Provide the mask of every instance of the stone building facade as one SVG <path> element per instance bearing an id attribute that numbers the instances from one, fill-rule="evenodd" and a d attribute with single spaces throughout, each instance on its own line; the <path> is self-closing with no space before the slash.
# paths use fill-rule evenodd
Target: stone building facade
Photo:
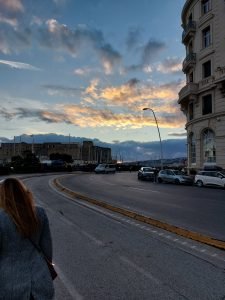
<path id="1" fill-rule="evenodd" d="M 186 124 L 188 145 L 188 168 L 197 170 L 207 166 L 219 166 L 225 168 L 225 0 L 186 0 L 182 12 L 182 24 L 183 30 L 182 41 L 186 49 L 186 57 L 183 62 L 183 71 L 186 75 L 186 85 L 180 90 L 178 102 L 187 118 Z"/>
<path id="2" fill-rule="evenodd" d="M 54 143 L 33 143 L 31 144 L 23 142 L 17 143 L 4 143 L 0 144 L 0 161 L 4 162 L 11 161 L 12 156 L 18 156 L 18 155 L 23 157 L 26 151 L 30 151 L 36 155 L 40 160 L 44 159 L 48 159 L 50 155 L 54 153 L 67 154 L 71 155 L 74 162 L 83 163 L 102 163 L 111 162 L 112 158 L 111 157 L 111 148 L 95 146 L 92 141 L 85 141 L 82 143 L 58 143 L 60 142 Z"/>

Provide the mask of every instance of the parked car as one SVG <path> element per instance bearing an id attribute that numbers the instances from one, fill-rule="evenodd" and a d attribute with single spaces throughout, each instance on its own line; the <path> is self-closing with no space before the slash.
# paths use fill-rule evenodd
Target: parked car
<path id="1" fill-rule="evenodd" d="M 188 184 L 192 185 L 193 183 L 193 177 L 186 175 L 181 171 L 177 170 L 165 169 L 166 170 L 161 170 L 158 175 L 158 182 L 160 183 L 165 182 L 169 182 L 177 184 Z"/>
<path id="2" fill-rule="evenodd" d="M 154 181 L 155 176 L 154 175 L 154 169 L 149 167 L 141 167 L 141 168 L 138 172 L 138 180 L 147 180 Z"/>
<path id="3" fill-rule="evenodd" d="M 105 174 L 110 173 L 115 173 L 116 169 L 116 166 L 113 164 L 100 164 L 94 169 L 96 170 L 94 170 L 96 174 L 105 173 Z"/>
<path id="4" fill-rule="evenodd" d="M 219 186 L 225 188 L 225 170 L 221 171 L 199 171 L 197 175 L 195 177 L 195 184 L 200 187 L 205 186 Z"/>

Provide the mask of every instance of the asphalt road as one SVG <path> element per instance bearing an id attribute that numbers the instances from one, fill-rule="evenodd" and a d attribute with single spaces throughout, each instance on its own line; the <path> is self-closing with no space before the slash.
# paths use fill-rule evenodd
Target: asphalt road
<path id="1" fill-rule="evenodd" d="M 60 276 L 55 280 L 56 300 L 105 299 L 155 299 L 159 300 L 172 299 L 177 300 L 181 299 L 202 300 L 220 300 L 225 299 L 225 257 L 224 252 L 165 232 L 104 210 L 100 208 L 75 202 L 56 191 L 50 182 L 51 176 L 29 178 L 25 182 L 32 191 L 38 204 L 44 206 L 49 217 L 54 247 L 54 260 Z M 75 182 L 89 178 L 90 182 L 85 185 L 90 186 L 91 176 L 76 176 Z M 122 200 L 124 189 L 120 188 L 120 194 Z M 114 178 L 114 182 L 119 181 L 119 176 Z M 96 180 L 102 180 L 100 175 Z"/>
<path id="2" fill-rule="evenodd" d="M 138 181 L 136 172 L 125 172 L 113 174 L 78 174 L 61 178 L 60 182 L 66 187 L 77 192 L 102 201 L 108 202 L 113 204 L 145 215 L 158 220 L 163 221 L 176 226 L 216 238 L 216 239 L 225 241 L 225 190 L 216 188 L 201 188 L 194 186 L 188 186 L 169 184 L 160 184 L 144 181 Z"/>

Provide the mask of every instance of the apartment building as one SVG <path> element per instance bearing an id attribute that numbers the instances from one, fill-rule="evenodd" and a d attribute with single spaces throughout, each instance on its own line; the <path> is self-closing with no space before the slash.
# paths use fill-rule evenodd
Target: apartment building
<path id="1" fill-rule="evenodd" d="M 183 71 L 186 75 L 186 85 L 180 90 L 178 102 L 187 119 L 186 125 L 188 146 L 188 168 L 197 170 L 207 166 L 220 166 L 225 168 L 225 0 L 187 0 L 184 5 L 181 16 L 183 29 L 182 42 L 186 49 L 186 56 L 183 62 Z"/>
<path id="2" fill-rule="evenodd" d="M 12 156 L 18 156 L 18 155 L 23 157 L 27 151 L 30 151 L 36 155 L 40 160 L 44 159 L 48 159 L 51 154 L 58 153 L 63 154 L 67 154 L 71 155 L 74 161 L 80 163 L 98 163 L 111 162 L 112 158 L 111 157 L 111 148 L 95 146 L 92 141 L 83 141 L 83 143 L 62 143 L 58 142 L 42 143 L 34 143 L 30 144 L 25 142 L 15 143 L 4 143 L 0 144 L 0 162 L 11 161 Z"/>

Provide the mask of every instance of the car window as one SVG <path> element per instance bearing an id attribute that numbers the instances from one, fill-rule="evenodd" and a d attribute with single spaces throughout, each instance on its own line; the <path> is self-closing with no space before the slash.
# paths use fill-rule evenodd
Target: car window
<path id="1" fill-rule="evenodd" d="M 168 170 L 167 171 L 167 175 L 174 175 L 172 171 Z"/>
<path id="2" fill-rule="evenodd" d="M 222 179 L 223 177 L 224 179 L 224 175 L 221 173 L 217 173 L 216 176 Z"/>
<path id="3" fill-rule="evenodd" d="M 175 169 L 174 174 L 179 175 L 184 175 L 184 173 L 182 171 L 176 170 Z"/>

